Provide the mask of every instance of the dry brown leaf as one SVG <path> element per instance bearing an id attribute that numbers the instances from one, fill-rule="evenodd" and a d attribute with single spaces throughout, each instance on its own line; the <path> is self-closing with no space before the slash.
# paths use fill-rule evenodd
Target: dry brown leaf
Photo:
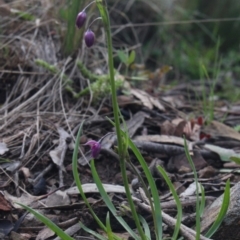
<path id="1" fill-rule="evenodd" d="M 18 209 L 22 209 L 23 208 L 19 205 L 15 203 L 20 203 L 28 206 L 33 202 L 39 199 L 39 197 L 38 196 L 34 196 L 30 194 L 24 193 L 19 198 L 14 196 L 13 196 L 6 191 L 4 191 L 4 195 L 7 200 L 14 206 L 14 208 Z"/>
<path id="2" fill-rule="evenodd" d="M 182 98 L 183 100 L 183 96 L 179 95 L 177 96 L 166 96 L 162 97 L 162 100 L 170 104 L 172 107 L 177 108 L 182 107 L 184 104 Z"/>
<path id="3" fill-rule="evenodd" d="M 20 234 L 13 231 L 11 231 L 11 236 L 10 234 L 11 240 L 29 240 L 32 236 L 31 235 L 26 233 L 22 233 Z"/>
<path id="4" fill-rule="evenodd" d="M 161 129 L 161 134 L 166 135 L 174 135 L 175 129 L 176 129 L 176 125 L 175 125 L 169 121 L 167 120 L 165 121 L 161 124 L 159 125 Z"/>
<path id="5" fill-rule="evenodd" d="M 2 155 L 8 151 L 9 149 L 7 147 L 6 143 L 2 142 L 0 142 L 0 155 Z"/>
<path id="6" fill-rule="evenodd" d="M 163 111 L 165 111 L 165 107 L 162 105 L 158 99 L 149 95 L 149 99 L 150 101 L 153 105 L 154 106 L 160 110 Z"/>
<path id="7" fill-rule="evenodd" d="M 165 111 L 165 107 L 162 105 L 158 99 L 149 95 L 149 94 L 142 90 L 138 89 L 130 89 L 130 93 L 136 97 L 137 98 L 141 100 L 142 104 L 150 109 L 153 109 L 153 105 L 154 106 L 160 110 L 163 111 Z"/>
<path id="8" fill-rule="evenodd" d="M 181 118 L 177 118 L 173 120 L 172 119 L 172 123 L 176 125 L 174 133 L 175 136 L 179 136 L 180 137 L 184 135 L 189 139 L 196 141 L 200 140 L 200 135 L 201 127 L 197 122 L 196 120 L 192 120 L 188 121 L 184 120 Z"/>
<path id="9" fill-rule="evenodd" d="M 132 104 L 136 102 L 133 97 L 134 96 L 121 95 L 117 97 L 118 103 L 120 107 L 123 107 L 129 104 Z"/>
<path id="10" fill-rule="evenodd" d="M 106 192 L 109 193 L 113 192 L 114 193 L 125 193 L 125 188 L 123 186 L 111 184 L 103 184 L 103 186 Z M 98 193 L 99 191 L 96 184 L 94 183 L 85 183 L 87 184 L 82 184 L 83 191 L 85 194 L 88 193 Z M 64 191 L 69 195 L 74 195 L 79 194 L 79 191 L 77 187 L 72 187 Z"/>
<path id="11" fill-rule="evenodd" d="M 55 235 L 55 231 L 54 233 L 50 228 L 46 227 L 44 227 L 40 232 L 39 230 L 38 236 L 37 234 L 36 240 L 44 240 L 49 238 Z"/>
<path id="12" fill-rule="evenodd" d="M 130 93 L 133 95 L 137 98 L 140 99 L 144 106 L 148 107 L 149 109 L 153 109 L 153 105 L 149 99 L 148 94 L 145 92 L 141 90 L 137 89 L 132 89 L 131 88 Z"/>
<path id="13" fill-rule="evenodd" d="M 188 138 L 194 141 L 196 141 L 200 140 L 200 134 L 201 126 L 197 124 L 190 121 L 188 121 L 183 129 L 183 133 L 185 133 Z"/>
<path id="14" fill-rule="evenodd" d="M 214 137 L 226 137 L 238 140 L 240 141 L 240 133 L 239 133 L 232 128 L 224 124 L 217 121 L 212 121 L 209 125 L 204 127 L 203 131 L 207 134 L 209 134 Z"/>
<path id="15" fill-rule="evenodd" d="M 59 190 L 55 192 L 47 197 L 46 202 L 45 201 L 46 206 L 50 207 L 55 206 L 66 205 L 70 204 L 70 202 L 69 195 L 65 192 Z"/>
<path id="16" fill-rule="evenodd" d="M 196 183 L 194 182 L 192 183 L 191 183 L 185 191 L 180 194 L 180 197 L 188 197 L 194 195 L 196 195 Z M 198 184 L 198 190 L 200 194 L 201 192 L 201 186 L 199 182 Z"/>
<path id="17" fill-rule="evenodd" d="M 170 159 L 167 165 L 167 169 L 169 172 L 173 172 L 177 171 L 178 172 L 183 170 L 186 171 L 188 167 L 190 173 L 190 171 L 192 171 L 185 153 L 177 155 L 176 155 L 170 158 Z M 195 151 L 193 151 L 192 159 L 197 171 L 207 166 L 207 163 L 199 152 Z"/>
<path id="18" fill-rule="evenodd" d="M 68 147 L 67 140 L 68 139 L 72 140 L 71 139 L 71 136 L 62 128 L 58 128 L 59 136 L 60 134 L 59 140 L 59 144 L 54 150 L 50 151 L 50 153 L 49 154 L 53 161 L 58 167 L 64 171 L 65 171 L 65 169 L 63 165 L 65 157 L 65 154 Z"/>
<path id="19" fill-rule="evenodd" d="M 10 211 L 12 208 L 11 204 L 7 200 L 2 192 L 0 192 L 0 210 L 3 211 Z"/>
<path id="20" fill-rule="evenodd" d="M 200 170 L 199 169 L 198 175 L 199 173 L 199 178 L 212 178 L 216 173 L 216 169 L 211 166 L 208 166 L 204 168 Z"/>
<path id="21" fill-rule="evenodd" d="M 29 169 L 30 168 L 23 167 L 19 170 L 22 171 L 23 174 L 25 178 L 26 179 L 30 177 L 31 177 L 31 173 Z"/>
<path id="22" fill-rule="evenodd" d="M 139 136 L 135 137 L 135 140 L 138 141 L 148 141 L 153 142 L 170 143 L 179 145 L 184 146 L 184 139 L 180 137 L 175 136 L 161 135 L 141 135 L 143 136 Z M 192 151 L 193 147 L 191 142 L 187 141 L 189 151 Z"/>

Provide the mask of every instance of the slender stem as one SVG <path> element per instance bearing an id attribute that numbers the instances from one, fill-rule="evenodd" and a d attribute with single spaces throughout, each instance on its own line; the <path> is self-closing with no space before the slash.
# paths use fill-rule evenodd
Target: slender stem
<path id="1" fill-rule="evenodd" d="M 94 3 L 96 2 L 94 1 L 90 2 L 87 6 L 84 7 L 83 11 L 85 11 L 88 7 Z"/>
<path id="2" fill-rule="evenodd" d="M 116 131 L 118 144 L 118 151 L 120 159 L 120 166 L 124 184 L 127 198 L 133 215 L 133 217 L 141 239 L 145 240 L 147 238 L 146 237 L 140 224 L 140 223 L 136 210 L 135 206 L 131 197 L 131 194 L 128 183 L 128 179 L 126 173 L 125 152 L 124 145 L 122 137 L 119 116 L 119 109 L 117 100 L 117 96 L 115 83 L 114 70 L 113 56 L 112 45 L 112 41 L 110 27 L 110 22 L 106 2 L 105 0 L 96 0 L 96 3 L 99 9 L 103 22 L 107 38 L 108 56 L 109 72 L 112 97 L 112 101 L 114 117 Z"/>
<path id="3" fill-rule="evenodd" d="M 92 21 L 88 27 L 89 30 L 90 28 L 93 24 L 95 21 L 100 20 L 103 18 L 99 17 L 97 18 L 96 18 Z"/>

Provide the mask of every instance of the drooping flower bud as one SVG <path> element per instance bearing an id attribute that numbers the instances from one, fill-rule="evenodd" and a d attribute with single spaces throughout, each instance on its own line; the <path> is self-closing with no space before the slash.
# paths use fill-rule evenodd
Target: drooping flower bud
<path id="1" fill-rule="evenodd" d="M 95 39 L 95 35 L 94 32 L 92 32 L 89 28 L 85 33 L 84 40 L 85 38 L 85 42 L 87 46 L 88 47 L 92 47 L 94 43 Z"/>
<path id="2" fill-rule="evenodd" d="M 89 145 L 91 149 L 91 154 L 93 158 L 95 158 L 99 155 L 101 148 L 101 144 L 98 142 L 94 140 L 91 140 L 89 141 L 85 144 L 83 145 Z"/>
<path id="3" fill-rule="evenodd" d="M 87 15 L 85 11 L 80 12 L 77 16 L 76 21 L 76 26 L 80 29 L 84 24 L 86 20 Z"/>

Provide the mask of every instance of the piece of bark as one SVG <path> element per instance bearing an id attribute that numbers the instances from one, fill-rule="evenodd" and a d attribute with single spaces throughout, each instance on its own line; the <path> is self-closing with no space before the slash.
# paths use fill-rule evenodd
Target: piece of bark
<path id="1" fill-rule="evenodd" d="M 214 235 L 213 234 L 212 239 L 236 240 L 240 239 L 239 223 L 240 221 L 240 183 L 239 181 L 236 185 L 231 188 L 230 193 L 230 202 L 228 210 L 226 215 L 221 225 Z M 222 195 L 214 201 L 205 211 L 202 218 L 201 225 L 201 231 L 202 233 L 206 233 L 207 231 L 211 226 L 214 222 L 221 208 L 223 197 L 223 195 Z"/>

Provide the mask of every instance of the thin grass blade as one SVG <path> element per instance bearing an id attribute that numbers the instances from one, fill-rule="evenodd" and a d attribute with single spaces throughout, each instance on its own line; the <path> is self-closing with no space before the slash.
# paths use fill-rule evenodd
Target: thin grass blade
<path id="1" fill-rule="evenodd" d="M 75 240 L 67 234 L 60 228 L 54 223 L 49 219 L 43 215 L 29 207 L 25 205 L 18 203 L 16 203 L 25 209 L 29 212 L 31 213 L 39 220 L 43 223 L 54 232 L 62 239 L 67 240 Z"/>
<path id="2" fill-rule="evenodd" d="M 199 213 L 200 211 L 200 217 L 202 217 L 205 207 L 205 191 L 203 186 L 201 185 L 203 184 L 200 184 L 201 188 L 201 199 Z"/>
<path id="3" fill-rule="evenodd" d="M 184 138 L 184 147 L 186 156 L 190 165 L 192 169 L 194 174 L 194 178 L 196 185 L 196 195 L 197 199 L 196 204 L 196 240 L 199 240 L 200 238 L 200 230 L 201 232 L 200 223 L 200 209 L 199 192 L 198 179 L 196 169 L 192 159 L 189 153 L 188 147 L 185 136 Z"/>
<path id="4" fill-rule="evenodd" d="M 105 226 L 97 216 L 94 212 L 85 195 L 83 191 L 81 182 L 79 177 L 78 170 L 78 165 L 77 161 L 78 157 L 78 147 L 80 143 L 80 138 L 82 130 L 83 122 L 80 127 L 78 132 L 74 149 L 72 161 L 72 168 L 74 179 L 79 191 L 81 196 L 88 208 L 94 218 L 100 227 L 106 232 L 106 228 Z"/>
<path id="5" fill-rule="evenodd" d="M 149 169 L 148 166 L 145 161 L 137 147 L 134 144 L 130 138 L 129 139 L 129 145 L 142 167 L 145 175 L 148 181 L 151 190 L 152 198 L 153 196 L 154 209 L 152 209 L 152 211 L 154 222 L 154 226 L 156 237 L 157 239 L 162 240 L 162 222 L 161 207 L 158 192 L 155 182 Z M 128 136 L 124 133 L 123 133 L 126 138 Z"/>
<path id="6" fill-rule="evenodd" d="M 103 200 L 109 209 L 115 217 L 119 222 L 131 236 L 135 239 L 139 239 L 139 238 L 133 230 L 132 230 L 121 216 L 118 216 L 117 211 L 115 207 L 111 201 L 103 186 L 101 181 L 97 173 L 94 162 L 92 159 L 90 164 L 91 166 L 91 171 L 95 182 L 101 195 L 103 199 Z"/>
<path id="7" fill-rule="evenodd" d="M 151 238 L 151 232 L 148 224 L 144 218 L 140 215 L 139 214 L 139 219 L 143 227 L 144 231 L 145 234 L 148 240 L 152 239 Z"/>
<path id="8" fill-rule="evenodd" d="M 114 238 L 113 237 L 110 221 L 109 213 L 108 211 L 106 218 L 106 226 L 107 230 L 108 240 L 113 240 Z"/>
<path id="9" fill-rule="evenodd" d="M 205 235 L 206 237 L 211 238 L 212 236 L 217 230 L 220 226 L 227 212 L 229 206 L 230 198 L 230 182 L 228 178 L 228 182 L 227 180 L 226 185 L 224 193 L 222 205 L 219 213 L 215 221 L 208 231 Z"/>
<path id="10" fill-rule="evenodd" d="M 181 203 L 178 196 L 176 191 L 172 183 L 164 169 L 160 166 L 157 166 L 158 171 L 159 171 L 164 178 L 167 183 L 170 190 L 171 191 L 177 206 L 177 219 L 176 224 L 173 235 L 171 239 L 177 239 L 180 229 L 181 222 L 182 218 L 182 208 Z"/>
<path id="11" fill-rule="evenodd" d="M 84 225 L 80 222 L 79 225 L 80 223 L 81 228 L 84 228 L 82 229 L 91 235 L 94 236 L 98 239 L 103 240 L 107 240 L 109 239 L 92 230 Z"/>

